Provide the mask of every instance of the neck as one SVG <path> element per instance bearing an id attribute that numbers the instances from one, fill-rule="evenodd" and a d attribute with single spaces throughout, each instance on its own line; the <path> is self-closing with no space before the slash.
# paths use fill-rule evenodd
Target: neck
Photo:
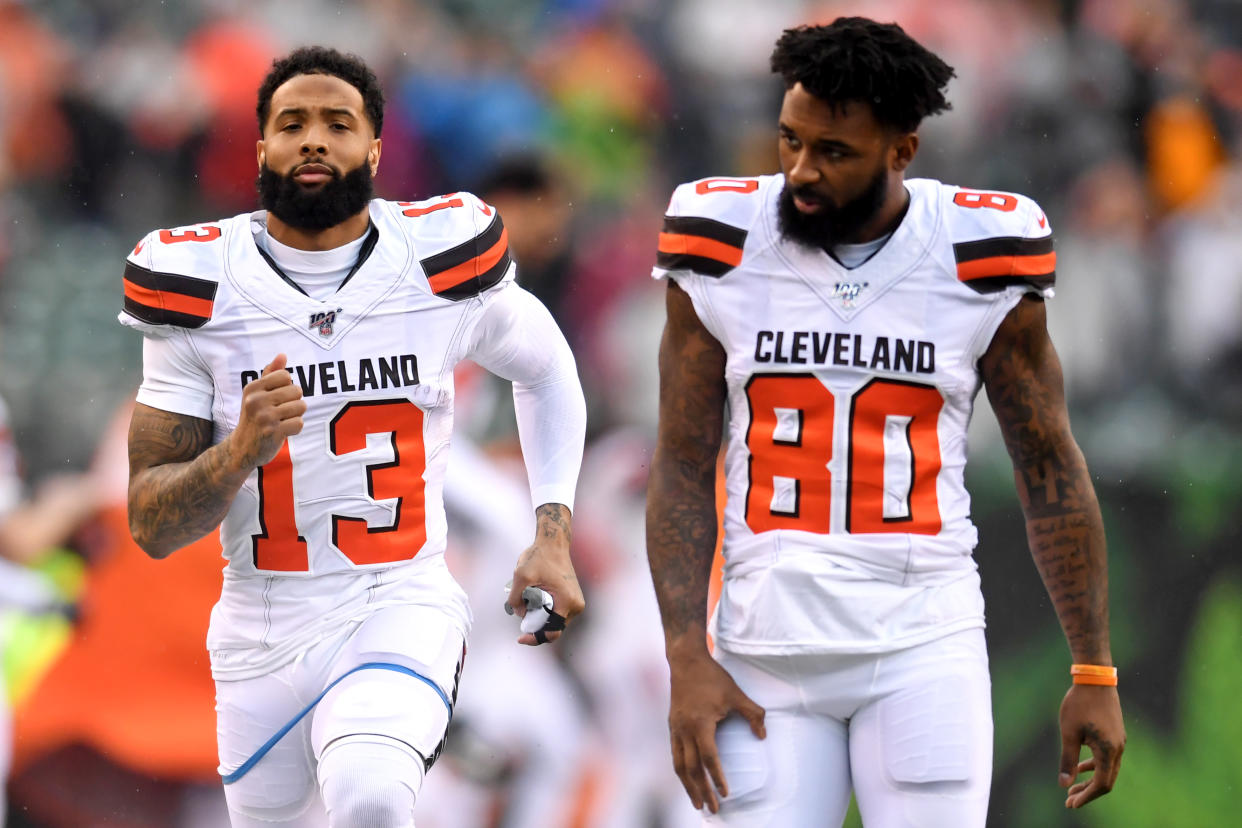
<path id="1" fill-rule="evenodd" d="M 890 185 L 887 198 L 874 217 L 850 238 L 842 241 L 849 244 L 863 244 L 885 236 L 894 231 L 904 217 L 909 205 L 910 198 L 901 178 L 896 178 L 894 184 Z"/>
<path id="2" fill-rule="evenodd" d="M 349 243 L 363 236 L 368 230 L 370 224 L 369 209 L 366 208 L 337 225 L 321 230 L 309 230 L 288 225 L 268 210 L 267 215 L 267 229 L 270 236 L 282 244 L 299 250 L 318 251 L 329 250 Z"/>

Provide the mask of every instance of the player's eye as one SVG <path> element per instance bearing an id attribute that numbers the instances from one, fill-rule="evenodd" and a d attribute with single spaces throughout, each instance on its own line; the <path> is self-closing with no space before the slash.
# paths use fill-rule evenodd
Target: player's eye
<path id="1" fill-rule="evenodd" d="M 281 127 L 281 131 L 286 132 L 296 131 L 296 130 L 300 129 L 300 124 L 295 122 L 287 123 Z"/>

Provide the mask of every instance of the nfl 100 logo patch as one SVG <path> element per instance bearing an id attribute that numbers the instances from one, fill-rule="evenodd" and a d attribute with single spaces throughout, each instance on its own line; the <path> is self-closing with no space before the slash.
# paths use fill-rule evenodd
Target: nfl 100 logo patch
<path id="1" fill-rule="evenodd" d="M 842 307 L 847 309 L 851 308 L 855 305 L 864 289 L 870 286 L 868 282 L 839 282 L 835 284 L 833 291 L 833 297 L 841 303 Z"/>
<path id="2" fill-rule="evenodd" d="M 333 310 L 311 313 L 308 328 L 317 328 L 320 335 L 325 337 L 332 336 L 337 315 L 342 311 L 341 307 Z"/>

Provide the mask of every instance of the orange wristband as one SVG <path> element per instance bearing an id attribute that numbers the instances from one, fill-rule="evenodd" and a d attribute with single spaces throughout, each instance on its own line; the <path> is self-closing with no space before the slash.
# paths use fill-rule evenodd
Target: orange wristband
<path id="1" fill-rule="evenodd" d="M 1103 686 L 1117 686 L 1118 680 L 1117 667 L 1085 664 L 1071 664 L 1072 683 L 1077 684 Z"/>

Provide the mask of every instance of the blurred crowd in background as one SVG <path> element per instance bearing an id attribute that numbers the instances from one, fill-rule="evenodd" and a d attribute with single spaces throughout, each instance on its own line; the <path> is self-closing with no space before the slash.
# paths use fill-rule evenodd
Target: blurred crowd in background
<path id="1" fill-rule="evenodd" d="M 1024 191 L 1044 206 L 1057 238 L 1058 282 L 1048 317 L 1064 366 L 1075 430 L 1096 478 L 1112 545 L 1114 644 L 1131 736 L 1118 789 L 1080 815 L 1063 815 L 1056 786 L 1056 707 L 1067 683 L 1065 645 L 1029 559 L 1007 461 L 983 401 L 972 437 L 972 470 L 993 665 L 997 742 L 991 822 L 997 825 L 1197 826 L 1228 823 L 1242 787 L 1242 582 L 1235 515 L 1242 493 L 1242 8 L 1235 0 L 490 0 L 186 0 L 0 0 L 0 382 L 30 504 L 74 486 L 96 517 L 64 528 L 63 548 L 30 561 L 66 596 L 48 613 L 6 610 L 0 633 L 16 736 L 10 826 L 183 826 L 221 824 L 210 681 L 202 636 L 222 565 L 212 538 L 157 565 L 142 558 L 124 531 L 124 414 L 141 378 L 141 340 L 116 324 L 124 256 L 144 233 L 255 209 L 255 89 L 275 56 L 318 42 L 362 55 L 381 76 L 388 100 L 377 194 L 405 201 L 470 189 L 501 209 L 522 283 L 548 305 L 574 346 L 590 409 L 588 446 L 575 517 L 575 551 L 589 610 L 558 648 L 522 649 L 500 607 L 504 579 L 532 526 L 506 388 L 463 368 L 453 469 L 459 492 L 494 492 L 485 506 L 449 491 L 451 564 L 472 597 L 477 623 L 450 745 L 424 789 L 420 827 L 673 828 L 697 823 L 671 770 L 665 728 L 666 665 L 642 544 L 644 484 L 656 418 L 656 351 L 663 319 L 663 289 L 649 279 L 663 208 L 675 183 L 705 176 L 777 172 L 775 123 L 782 90 L 766 68 L 771 46 L 784 27 L 855 13 L 897 23 L 956 67 L 951 112 L 925 122 L 913 174 L 976 188 Z"/>

